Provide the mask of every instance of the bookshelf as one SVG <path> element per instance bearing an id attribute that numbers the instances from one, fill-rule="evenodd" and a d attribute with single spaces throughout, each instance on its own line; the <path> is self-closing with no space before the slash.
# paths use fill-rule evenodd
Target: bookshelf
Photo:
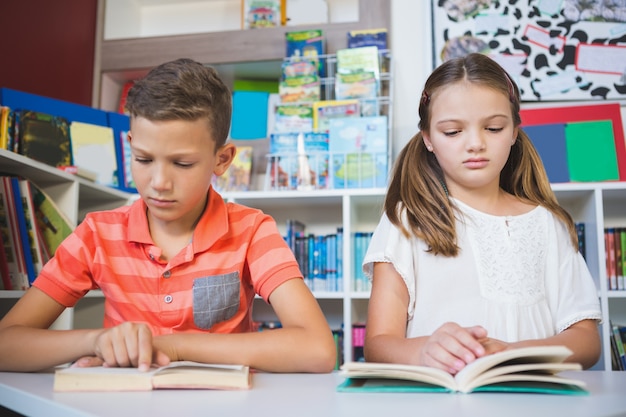
<path id="1" fill-rule="evenodd" d="M 133 195 L 109 187 L 103 186 L 62 171 L 53 167 L 9 151 L 0 149 L 0 163 L 2 173 L 21 176 L 31 181 L 44 190 L 56 203 L 69 219 L 77 223 L 89 212 L 96 210 L 103 210 L 115 208 L 127 204 Z M 92 326 L 97 323 L 101 323 L 102 319 L 98 305 L 102 303 L 102 296 L 99 290 L 88 294 L 86 298 L 80 301 L 75 308 L 66 310 L 52 327 L 62 329 Z M 0 316 L 4 315 L 19 298 L 23 295 L 24 291 L 5 291 L 0 291 Z"/>

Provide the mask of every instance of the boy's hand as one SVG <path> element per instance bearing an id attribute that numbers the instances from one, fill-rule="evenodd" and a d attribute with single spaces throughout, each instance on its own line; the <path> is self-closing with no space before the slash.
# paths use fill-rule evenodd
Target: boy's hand
<path id="1" fill-rule="evenodd" d="M 486 350 L 481 341 L 487 340 L 487 332 L 482 326 L 462 327 L 456 323 L 444 323 L 427 339 L 420 352 L 420 363 L 424 365 L 442 369 L 452 374 L 455 374 L 476 359 L 486 354 Z"/>
<path id="2" fill-rule="evenodd" d="M 111 367 L 136 367 L 146 372 L 154 362 L 158 366 L 166 365 L 170 362 L 170 358 L 163 352 L 153 347 L 153 336 L 149 327 L 144 324 L 127 322 L 112 328 L 103 329 L 96 337 L 94 349 L 95 357 L 85 357 L 77 361 L 76 366 L 96 366 L 101 365 Z"/>

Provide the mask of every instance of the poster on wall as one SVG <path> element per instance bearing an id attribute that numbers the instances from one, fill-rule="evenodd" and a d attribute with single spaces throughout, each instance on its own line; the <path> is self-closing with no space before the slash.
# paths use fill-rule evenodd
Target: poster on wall
<path id="1" fill-rule="evenodd" d="M 626 100 L 626 0 L 433 0 L 434 62 L 438 65 L 451 58 L 465 55 L 471 52 L 481 52 L 493 58 L 511 75 L 520 88 L 522 101 L 602 100 Z"/>

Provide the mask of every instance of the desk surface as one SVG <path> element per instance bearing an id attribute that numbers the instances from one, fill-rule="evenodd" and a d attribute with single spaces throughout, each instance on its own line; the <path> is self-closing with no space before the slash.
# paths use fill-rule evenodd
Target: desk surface
<path id="1" fill-rule="evenodd" d="M 591 394 L 587 396 L 491 393 L 458 394 L 442 393 L 337 393 L 334 388 L 344 379 L 337 374 L 253 374 L 253 389 L 247 391 L 163 390 L 147 392 L 87 393 L 56 393 L 52 391 L 53 377 L 51 373 L 0 373 L 0 405 L 29 416 L 64 417 L 107 416 L 119 417 L 168 416 L 251 416 L 256 415 L 277 417 L 288 416 L 348 416 L 352 417 L 414 415 L 451 416 L 505 416 L 509 417 L 524 416 L 561 415 L 571 417 L 626 416 L 626 372 L 590 371 L 562 373 L 586 381 Z"/>

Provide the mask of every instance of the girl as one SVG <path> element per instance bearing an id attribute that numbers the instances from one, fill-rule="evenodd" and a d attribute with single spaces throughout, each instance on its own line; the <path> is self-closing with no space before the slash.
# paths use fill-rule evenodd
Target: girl
<path id="1" fill-rule="evenodd" d="M 372 280 L 365 345 L 366 361 L 393 362 L 437 367 L 454 374 L 476 358 L 505 349 L 534 345 L 565 345 L 575 353 L 567 360 L 579 362 L 587 369 L 597 361 L 601 349 L 597 325 L 601 317 L 595 286 L 577 245 L 577 236 L 572 218 L 556 201 L 540 159 L 529 138 L 521 129 L 519 90 L 505 71 L 494 61 L 482 54 L 470 54 L 465 57 L 447 61 L 435 70 L 426 82 L 419 107 L 420 129 L 399 154 L 384 205 L 384 213 L 375 231 L 363 263 L 364 271 Z"/>

